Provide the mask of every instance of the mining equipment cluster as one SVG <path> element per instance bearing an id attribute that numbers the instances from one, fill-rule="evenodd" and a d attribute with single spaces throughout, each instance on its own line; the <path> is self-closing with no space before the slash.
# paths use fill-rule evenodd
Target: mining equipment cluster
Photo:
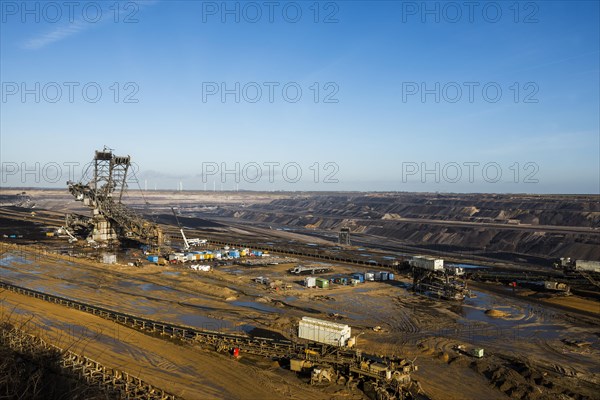
<path id="1" fill-rule="evenodd" d="M 424 293 L 448 300 L 462 300 L 466 297 L 470 297 L 472 293 L 468 290 L 466 281 L 464 278 L 464 268 L 455 266 L 444 266 L 444 259 L 422 256 L 414 256 L 408 263 L 412 267 L 413 283 L 413 289 L 415 292 Z"/>
<path id="2" fill-rule="evenodd" d="M 115 156 L 111 150 L 105 147 L 103 151 L 96 151 L 93 162 L 93 175 L 88 182 L 81 181 L 76 183 L 71 181 L 67 182 L 69 192 L 78 200 L 91 209 L 91 217 L 67 214 L 64 229 L 73 239 L 76 231 L 85 234 L 88 242 L 107 244 L 115 244 L 123 240 L 129 240 L 157 248 L 164 245 L 164 235 L 159 226 L 139 216 L 122 203 L 123 196 L 128 187 L 127 182 L 131 165 L 131 156 Z"/>
<path id="3" fill-rule="evenodd" d="M 584 278 L 595 287 L 600 288 L 600 261 L 577 260 L 573 260 L 569 257 L 563 257 L 556 263 L 554 263 L 554 267 L 562 269 L 565 275 L 570 276 L 578 275 Z"/>

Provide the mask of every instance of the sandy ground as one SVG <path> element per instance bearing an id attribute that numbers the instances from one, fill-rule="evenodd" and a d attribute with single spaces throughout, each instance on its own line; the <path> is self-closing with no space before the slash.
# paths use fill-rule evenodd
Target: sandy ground
<path id="1" fill-rule="evenodd" d="M 304 399 L 328 399 L 334 396 L 306 385 L 297 379 L 294 374 L 277 367 L 258 367 L 244 364 L 229 357 L 207 350 L 177 345 L 119 325 L 92 315 L 6 291 L 0 293 L 0 318 L 9 320 L 34 334 L 44 337 L 51 343 L 91 358 L 108 366 L 123 370 L 139 377 L 156 386 L 187 399 L 277 399 L 281 398 Z"/>
<path id="2" fill-rule="evenodd" d="M 575 296 L 570 296 L 568 297 L 558 297 L 550 299 L 545 299 L 544 301 L 551 304 L 556 304 L 578 310 L 584 310 L 588 312 L 598 314 L 600 317 L 600 302 L 596 301 Z"/>

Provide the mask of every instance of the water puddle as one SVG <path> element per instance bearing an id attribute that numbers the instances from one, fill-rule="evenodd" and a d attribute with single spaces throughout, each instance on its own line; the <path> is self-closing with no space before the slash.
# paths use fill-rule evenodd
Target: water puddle
<path id="1" fill-rule="evenodd" d="M 31 265 L 33 260 L 29 260 L 23 257 L 18 256 L 10 254 L 5 254 L 0 260 L 0 266 L 12 266 L 13 263 Z"/>
<path id="2" fill-rule="evenodd" d="M 484 269 L 489 268 L 491 267 L 476 265 L 470 264 L 452 263 L 448 263 L 448 265 L 457 267 L 461 267 L 465 269 Z"/>
<path id="3" fill-rule="evenodd" d="M 174 292 L 175 289 L 165 286 L 152 283 L 140 283 L 124 280 L 122 280 L 117 283 L 118 287 L 129 289 L 138 289 L 145 292 L 157 291 L 160 292 Z"/>
<path id="4" fill-rule="evenodd" d="M 265 304 L 249 301 L 234 301 L 230 304 L 237 306 L 247 308 L 251 308 L 256 310 L 265 312 L 270 313 L 280 313 L 283 311 L 281 310 Z"/>
<path id="5" fill-rule="evenodd" d="M 454 337 L 459 336 L 474 342 L 485 342 L 486 340 L 502 338 L 508 341 L 515 340 L 525 340 L 529 341 L 540 340 L 560 340 L 574 335 L 593 343 L 593 347 L 600 348 L 600 344 L 598 340 L 586 340 L 593 339 L 588 333 L 583 336 L 570 332 L 559 315 L 543 307 L 513 300 L 505 301 L 501 298 L 493 295 L 475 291 L 478 297 L 465 299 L 459 310 L 461 317 L 458 321 L 459 329 L 449 333 Z M 490 313 L 486 313 L 487 310 L 495 310 Z"/>

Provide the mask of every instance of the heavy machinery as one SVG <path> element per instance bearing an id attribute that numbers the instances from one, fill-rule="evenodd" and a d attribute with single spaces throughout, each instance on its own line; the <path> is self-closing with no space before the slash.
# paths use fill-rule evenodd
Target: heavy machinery
<path id="1" fill-rule="evenodd" d="M 81 181 L 77 183 L 71 181 L 67 182 L 69 192 L 79 201 L 92 209 L 92 216 L 86 222 L 90 232 L 87 239 L 102 243 L 115 243 L 121 240 L 130 240 L 158 248 L 164 244 L 164 238 L 163 233 L 159 226 L 137 215 L 122 203 L 123 195 L 127 188 L 127 179 L 131 164 L 131 156 L 115 156 L 110 149 L 106 147 L 102 150 L 95 152 L 93 163 L 93 175 L 90 181 L 86 183 Z M 67 228 L 75 230 L 75 226 L 70 226 L 69 221 L 76 221 L 80 226 L 83 218 L 67 216 Z"/>
<path id="2" fill-rule="evenodd" d="M 176 222 L 179 228 L 181 235 L 183 239 L 184 245 L 184 250 L 186 250 L 186 251 L 190 249 L 190 245 L 187 238 L 186 237 L 177 215 L 174 208 L 172 206 L 171 209 L 176 220 Z"/>
<path id="3" fill-rule="evenodd" d="M 295 267 L 290 269 L 289 268 L 289 273 L 297 275 L 310 274 L 328 272 L 334 269 L 330 266 L 320 265 L 299 265 Z"/>
<path id="4" fill-rule="evenodd" d="M 453 268 L 445 268 L 443 260 L 430 257 L 416 256 L 411 259 L 409 263 L 412 267 L 413 283 L 413 291 L 424 293 L 448 300 L 464 300 L 465 296 L 471 296 L 471 292 L 467 288 L 466 280 L 461 279 L 464 275 L 464 270 Z"/>
<path id="5" fill-rule="evenodd" d="M 205 245 L 208 241 L 205 239 L 194 238 L 188 239 L 185 234 L 176 212 L 174 208 L 172 207 L 171 207 L 174 217 L 175 215 L 176 222 L 179 228 L 184 244 L 184 250 L 188 250 L 192 247 L 194 246 Z"/>

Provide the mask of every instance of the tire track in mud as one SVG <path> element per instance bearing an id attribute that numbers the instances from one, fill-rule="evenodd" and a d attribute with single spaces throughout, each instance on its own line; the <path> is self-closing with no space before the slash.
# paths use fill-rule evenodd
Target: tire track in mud
<path id="1" fill-rule="evenodd" d="M 393 332 L 398 332 L 406 334 L 415 334 L 420 332 L 421 330 L 417 325 L 414 320 L 406 311 L 400 310 L 393 316 L 388 320 L 387 324 Z"/>
<path id="2" fill-rule="evenodd" d="M 547 340 L 542 339 L 538 339 L 533 342 L 550 355 L 555 355 L 552 357 L 552 363 L 556 369 L 567 371 L 571 375 L 569 376 L 574 376 L 578 371 L 570 365 L 578 365 L 581 361 L 581 356 L 576 353 L 572 353 L 569 349 L 565 348 L 563 351 L 559 350 L 556 346 L 551 345 Z"/>

